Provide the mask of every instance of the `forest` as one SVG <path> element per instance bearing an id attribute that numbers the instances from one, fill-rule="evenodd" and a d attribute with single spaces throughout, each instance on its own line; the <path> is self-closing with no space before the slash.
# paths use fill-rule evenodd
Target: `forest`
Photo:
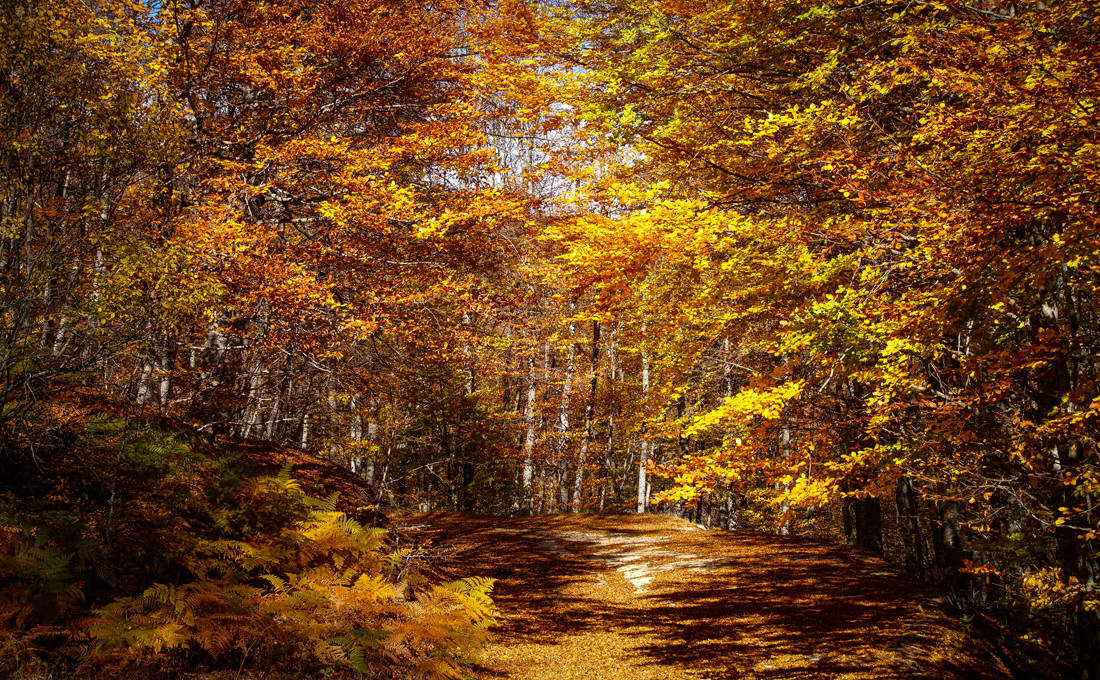
<path id="1" fill-rule="evenodd" d="M 879 557 L 941 597 L 954 617 L 998 645 L 1016 676 L 1100 680 L 1100 18 L 1092 0 L 262 0 L 4 0 L 0 15 L 0 674 L 26 680 L 111 677 L 298 678 L 472 678 L 502 616 L 492 574 L 436 565 L 432 544 L 403 533 L 398 518 L 494 516 L 503 521 L 658 514 L 683 518 L 711 534 L 852 545 L 853 555 Z"/>

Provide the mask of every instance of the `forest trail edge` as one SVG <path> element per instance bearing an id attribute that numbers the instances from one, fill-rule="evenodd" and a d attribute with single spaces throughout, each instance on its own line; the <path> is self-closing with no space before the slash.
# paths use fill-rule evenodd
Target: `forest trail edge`
<path id="1" fill-rule="evenodd" d="M 1002 678 L 1011 677 L 986 644 L 946 611 L 945 604 L 877 558 L 844 545 L 742 532 L 705 531 L 685 521 L 653 515 L 480 518 L 449 514 L 405 515 L 397 523 L 412 540 L 431 540 L 445 570 L 498 578 L 494 596 L 501 613 L 495 641 L 485 650 L 475 671 L 478 678 L 528 680 L 684 680 Z"/>

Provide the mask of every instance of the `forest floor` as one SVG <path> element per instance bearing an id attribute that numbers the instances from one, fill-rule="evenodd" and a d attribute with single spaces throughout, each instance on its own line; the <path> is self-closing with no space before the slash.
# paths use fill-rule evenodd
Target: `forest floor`
<path id="1" fill-rule="evenodd" d="M 985 644 L 936 598 L 874 556 L 848 547 L 810 540 L 739 532 L 705 531 L 683 520 L 653 515 L 483 518 L 446 514 L 394 516 L 395 528 L 410 541 L 431 541 L 438 569 L 456 576 L 484 575 L 498 579 L 493 595 L 501 614 L 495 639 L 480 658 L 475 674 L 483 680 L 687 680 L 993 678 L 1011 677 Z"/>

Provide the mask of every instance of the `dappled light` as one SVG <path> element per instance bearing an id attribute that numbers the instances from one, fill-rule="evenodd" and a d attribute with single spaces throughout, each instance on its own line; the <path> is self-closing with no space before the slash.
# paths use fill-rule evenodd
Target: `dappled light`
<path id="1" fill-rule="evenodd" d="M 494 598 L 502 612 L 497 635 L 481 662 L 487 677 L 634 679 L 638 678 L 1011 678 L 980 637 L 975 637 L 931 592 L 921 589 L 878 558 L 861 551 L 807 539 L 702 530 L 682 520 L 630 516 L 500 519 L 438 514 L 397 518 L 411 535 L 429 537 L 441 548 L 440 570 L 458 569 L 498 577 Z M 622 566 L 649 562 L 654 579 L 639 590 Z M 684 553 L 708 560 L 703 567 L 660 570 L 660 565 L 682 563 Z"/>
<path id="2" fill-rule="evenodd" d="M 0 12 L 0 676 L 20 679 L 332 680 L 910 678 L 1100 679 L 1100 19 L 1095 0 L 324 0 L 7 0 Z"/>

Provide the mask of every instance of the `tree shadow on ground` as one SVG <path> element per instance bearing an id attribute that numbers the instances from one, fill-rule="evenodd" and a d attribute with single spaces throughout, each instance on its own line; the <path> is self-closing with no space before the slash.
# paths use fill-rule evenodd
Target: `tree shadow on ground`
<path id="1" fill-rule="evenodd" d="M 584 528 L 629 537 L 651 537 L 671 550 L 717 560 L 710 569 L 663 573 L 642 592 L 620 599 L 600 597 L 594 585 L 597 572 L 610 579 L 618 576 L 586 543 L 561 538 L 577 528 L 577 518 L 534 518 L 510 519 L 438 515 L 419 518 L 436 543 L 449 546 L 444 567 L 458 575 L 478 573 L 499 579 L 493 596 L 504 616 L 498 633 L 503 640 L 556 645 L 562 638 L 611 630 L 636 638 L 628 663 L 641 678 L 678 678 L 703 671 L 710 680 L 781 678 L 792 680 L 845 676 L 864 678 L 1005 678 L 1005 672 L 926 589 L 899 575 L 881 560 L 848 547 L 804 539 L 745 533 L 703 532 L 663 532 L 629 517 L 589 522 Z M 481 668 L 481 677 L 510 677 L 504 672 Z"/>
<path id="2" fill-rule="evenodd" d="M 487 576 L 497 580 L 493 590 L 493 600 L 503 616 L 497 632 L 532 641 L 554 640 L 563 635 L 585 630 L 591 625 L 590 614 L 602 606 L 598 599 L 565 594 L 577 590 L 570 587 L 588 582 L 596 568 L 591 557 L 571 542 L 550 535 L 552 525 L 535 520 L 470 517 L 440 513 L 418 518 L 424 526 L 416 526 L 412 536 L 420 540 L 431 539 L 432 543 L 441 547 L 435 565 L 444 575 L 454 578 L 474 575 Z"/>
<path id="3" fill-rule="evenodd" d="M 662 640 L 659 645 L 640 645 L 635 651 L 654 662 L 683 669 L 707 667 L 713 680 L 749 677 L 792 679 L 833 677 L 843 674 L 889 678 L 996 678 L 1004 675 L 968 656 L 955 656 L 965 637 L 918 588 L 847 548 L 790 539 L 740 535 L 736 539 L 740 553 L 736 567 L 660 585 L 646 596 L 643 608 L 622 608 L 607 615 L 621 626 L 650 634 L 645 637 Z"/>

